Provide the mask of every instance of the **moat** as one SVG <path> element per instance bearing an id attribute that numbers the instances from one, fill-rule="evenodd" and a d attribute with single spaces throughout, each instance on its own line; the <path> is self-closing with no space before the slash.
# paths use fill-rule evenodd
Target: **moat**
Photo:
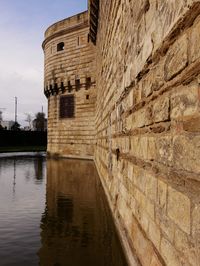
<path id="1" fill-rule="evenodd" d="M 28 265 L 63 266 L 115 266 L 127 265 L 123 253 L 122 248 L 117 235 L 112 218 L 94 163 L 91 161 L 71 160 L 63 159 L 56 160 L 46 159 L 44 155 L 36 156 L 34 154 L 19 156 L 7 154 L 6 157 L 0 156 L 0 266 L 24 266 Z"/>

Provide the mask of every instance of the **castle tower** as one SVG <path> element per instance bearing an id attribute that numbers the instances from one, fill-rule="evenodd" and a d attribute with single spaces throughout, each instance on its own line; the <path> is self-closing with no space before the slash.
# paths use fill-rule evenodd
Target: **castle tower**
<path id="1" fill-rule="evenodd" d="M 88 41 L 89 26 L 88 19 L 88 13 L 87 11 L 58 22 L 49 27 L 45 33 L 45 39 L 43 43 L 43 47 L 45 59 L 45 67 L 44 92 L 48 100 L 48 153 L 52 155 L 82 158 L 92 158 L 93 156 L 95 134 L 94 129 L 95 102 L 96 98 L 94 70 L 94 48 L 92 43 Z"/>

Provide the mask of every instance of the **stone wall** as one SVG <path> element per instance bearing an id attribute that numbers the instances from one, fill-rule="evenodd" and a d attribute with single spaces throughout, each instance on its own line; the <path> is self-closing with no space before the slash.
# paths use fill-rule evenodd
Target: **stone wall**
<path id="1" fill-rule="evenodd" d="M 95 151 L 95 160 L 98 171 L 105 188 L 115 219 L 120 226 L 123 238 L 128 240 L 129 247 L 136 253 L 142 265 L 150 266 L 157 265 L 199 265 L 200 259 L 200 111 L 200 15 L 200 2 L 192 0 L 169 1 L 153 0 L 140 0 L 136 1 L 120 0 L 105 0 L 100 2 L 99 10 L 98 31 L 96 38 L 97 62 L 97 105 L 95 122 L 97 133 L 97 147 Z"/>
<path id="2" fill-rule="evenodd" d="M 88 42 L 88 13 L 84 12 L 56 23 L 49 27 L 45 34 L 45 40 L 43 46 L 45 57 L 45 71 L 44 92 L 48 99 L 48 153 L 52 155 L 60 156 L 92 158 L 94 150 L 95 133 L 94 120 L 96 96 L 94 70 L 94 46 Z M 74 95 L 75 99 L 75 113 L 73 118 L 60 118 L 60 98 L 65 95 Z M 64 44 L 60 51 L 57 50 L 57 44 Z"/>

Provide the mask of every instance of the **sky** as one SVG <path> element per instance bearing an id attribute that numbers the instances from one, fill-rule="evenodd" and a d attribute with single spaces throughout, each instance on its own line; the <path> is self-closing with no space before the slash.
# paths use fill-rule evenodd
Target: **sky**
<path id="1" fill-rule="evenodd" d="M 14 120 L 15 101 L 15 97 L 17 97 L 18 107 L 17 118 L 18 116 L 18 121 L 22 126 L 29 125 L 25 122 L 27 113 L 32 115 L 34 117 L 36 113 L 42 111 L 42 106 L 45 113 L 47 114 L 47 100 L 43 94 L 44 62 L 43 51 L 41 47 L 45 30 L 52 24 L 65 18 L 81 12 L 87 10 L 87 0 L 0 0 L 0 75 L 0 108 L 5 108 L 4 110 L 0 109 L 3 113 L 3 120 Z"/>

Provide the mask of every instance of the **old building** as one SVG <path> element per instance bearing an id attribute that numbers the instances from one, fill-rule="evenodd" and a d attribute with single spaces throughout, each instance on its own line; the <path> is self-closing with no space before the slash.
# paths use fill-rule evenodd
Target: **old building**
<path id="1" fill-rule="evenodd" d="M 82 157 L 92 158 L 94 151 L 95 128 L 94 123 L 96 95 L 95 85 L 94 56 L 95 58 L 94 46 L 88 42 L 89 23 L 88 22 L 88 12 L 84 12 L 56 23 L 49 27 L 45 34 L 45 40 L 43 43 L 43 47 L 45 55 L 45 94 L 48 98 L 48 152 L 52 155 L 70 156 L 84 158 Z"/>
<path id="2" fill-rule="evenodd" d="M 200 259 L 200 99 L 200 1 L 191 0 L 179 1 L 140 0 L 136 1 L 114 0 L 107 1 L 89 0 L 89 16 L 86 12 L 55 24 L 47 30 L 43 47 L 45 51 L 45 90 L 49 103 L 49 135 L 48 152 L 72 157 L 93 157 L 106 193 L 118 229 L 125 247 L 130 264 L 135 265 L 138 259 L 143 266 L 158 265 L 199 265 Z M 83 35 L 84 47 L 79 47 L 80 31 Z M 92 87 L 86 90 L 88 76 Z M 88 50 L 84 58 L 82 49 Z M 64 49 L 58 52 L 61 42 Z M 87 102 L 87 94 L 91 102 Z M 81 60 L 87 61 L 84 65 Z M 79 83 L 80 89 L 76 90 Z M 81 77 L 83 71 L 85 76 Z M 73 117 L 69 116 L 73 112 Z"/>

